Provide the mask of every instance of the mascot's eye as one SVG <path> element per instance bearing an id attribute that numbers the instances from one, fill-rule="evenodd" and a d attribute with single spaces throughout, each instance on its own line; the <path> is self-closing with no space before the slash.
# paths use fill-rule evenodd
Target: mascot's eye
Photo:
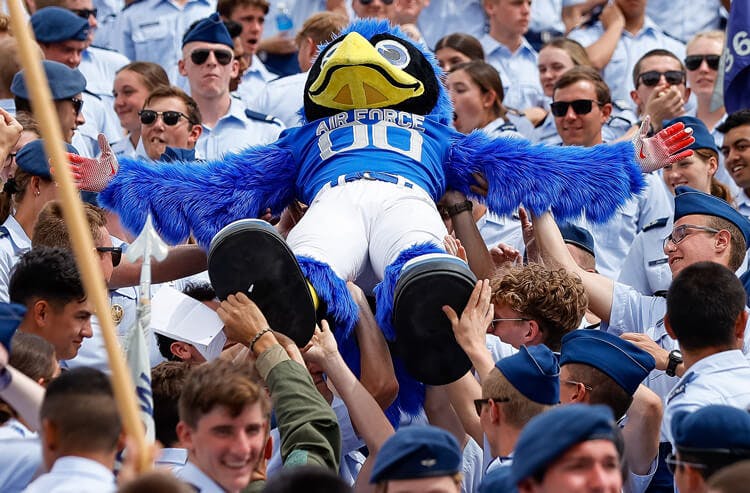
<path id="1" fill-rule="evenodd" d="M 388 62 L 397 68 L 401 69 L 410 64 L 410 56 L 408 50 L 400 43 L 394 40 L 388 40 L 383 40 L 377 43 L 375 47 L 379 54 L 385 58 Z"/>
<path id="2" fill-rule="evenodd" d="M 321 67 L 326 64 L 329 59 L 334 55 L 338 48 L 341 42 L 342 37 L 334 42 L 335 43 L 331 45 L 323 56 L 321 60 Z"/>

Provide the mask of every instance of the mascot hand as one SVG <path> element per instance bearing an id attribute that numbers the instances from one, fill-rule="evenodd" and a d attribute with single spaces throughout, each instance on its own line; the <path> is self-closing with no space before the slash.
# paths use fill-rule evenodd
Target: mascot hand
<path id="1" fill-rule="evenodd" d="M 74 154 L 69 153 L 68 158 L 71 164 L 71 169 L 76 180 L 78 188 L 82 190 L 94 192 L 101 192 L 108 184 L 117 172 L 119 166 L 116 158 L 106 138 L 103 134 L 98 134 L 98 141 L 101 152 L 100 158 L 96 159 L 88 158 Z"/>
<path id="2" fill-rule="evenodd" d="M 692 136 L 692 129 L 686 128 L 684 124 L 680 122 L 665 128 L 652 137 L 647 138 L 647 134 L 650 127 L 650 118 L 648 115 L 642 123 L 639 132 L 634 136 L 633 141 L 637 160 L 643 172 L 648 173 L 693 155 L 693 150 L 684 150 L 696 140 Z"/>

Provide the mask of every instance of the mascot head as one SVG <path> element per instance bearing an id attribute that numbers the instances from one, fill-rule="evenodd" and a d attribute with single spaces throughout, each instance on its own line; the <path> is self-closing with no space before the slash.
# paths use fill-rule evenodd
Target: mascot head
<path id="1" fill-rule="evenodd" d="M 388 108 L 432 117 L 445 124 L 452 122 L 452 111 L 450 101 L 438 77 L 442 74 L 432 53 L 411 41 L 399 28 L 391 27 L 387 21 L 360 20 L 347 27 L 337 38 L 320 48 L 318 57 L 309 72 L 304 94 L 304 118 L 309 122 L 341 112 L 355 109 Z"/>

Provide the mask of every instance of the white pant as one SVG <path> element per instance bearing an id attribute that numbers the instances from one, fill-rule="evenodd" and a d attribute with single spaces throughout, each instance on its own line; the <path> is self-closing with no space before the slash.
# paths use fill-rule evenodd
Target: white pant
<path id="1" fill-rule="evenodd" d="M 356 280 L 367 264 L 368 258 L 377 277 L 382 280 L 385 268 L 396 259 L 401 251 L 417 243 L 431 242 L 441 248 L 447 231 L 432 199 L 425 191 L 416 186 L 411 188 L 384 182 L 363 179 L 332 187 L 326 185 L 316 196 L 303 218 L 292 230 L 286 240 L 296 255 L 308 256 L 328 264 L 338 276 L 345 280 Z"/>

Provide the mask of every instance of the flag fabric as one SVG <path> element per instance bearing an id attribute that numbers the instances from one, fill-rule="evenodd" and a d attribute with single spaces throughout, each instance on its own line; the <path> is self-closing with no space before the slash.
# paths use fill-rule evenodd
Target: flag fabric
<path id="1" fill-rule="evenodd" d="M 725 111 L 730 114 L 741 109 L 750 109 L 750 2 L 743 0 L 734 0 L 732 4 L 726 32 L 726 47 L 723 55 L 724 61 L 724 75 L 723 86 Z"/>
<path id="2" fill-rule="evenodd" d="M 151 388 L 151 373 L 148 348 L 145 335 L 150 323 L 150 304 L 138 303 L 136 321 L 127 334 L 124 343 L 126 354 L 126 359 L 135 386 L 140 417 L 146 431 L 146 438 L 152 443 L 155 439 L 155 426 L 153 418 L 153 400 Z"/>

